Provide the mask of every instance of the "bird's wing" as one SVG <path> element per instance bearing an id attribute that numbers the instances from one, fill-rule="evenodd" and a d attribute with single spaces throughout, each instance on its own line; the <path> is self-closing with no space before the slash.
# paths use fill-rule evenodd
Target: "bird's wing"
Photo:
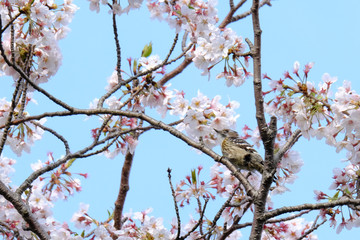
<path id="1" fill-rule="evenodd" d="M 247 151 L 252 153 L 256 152 L 257 154 L 257 152 L 254 148 L 253 150 L 253 145 L 251 145 L 246 141 L 240 138 L 232 138 L 231 140 L 240 148 L 241 148 Z"/>

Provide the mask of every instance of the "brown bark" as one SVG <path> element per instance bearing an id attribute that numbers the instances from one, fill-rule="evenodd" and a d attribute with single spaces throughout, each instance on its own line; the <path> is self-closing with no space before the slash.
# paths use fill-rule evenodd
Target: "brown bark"
<path id="1" fill-rule="evenodd" d="M 120 187 L 119 191 L 118 196 L 115 202 L 114 219 L 114 225 L 115 229 L 120 230 L 122 225 L 122 214 L 124 206 L 127 193 L 130 189 L 129 184 L 129 180 L 131 168 L 133 160 L 134 154 L 130 153 L 129 149 L 126 154 L 122 170 L 121 176 Z"/>
<path id="2" fill-rule="evenodd" d="M 261 70 L 261 32 L 259 17 L 259 0 L 253 0 L 253 4 L 251 9 L 254 35 L 254 44 L 252 47 L 251 52 L 254 63 L 253 69 L 254 79 L 253 81 L 257 122 L 261 138 L 264 144 L 265 152 L 265 171 L 264 172 L 261 186 L 254 199 L 254 205 L 255 207 L 251 232 L 250 239 L 255 240 L 260 240 L 265 222 L 263 215 L 265 212 L 266 199 L 272 182 L 272 178 L 268 171 L 274 168 L 273 153 L 274 140 L 276 133 L 276 118 L 271 118 L 270 129 L 267 125 L 264 112 L 264 101 L 262 93 Z"/>

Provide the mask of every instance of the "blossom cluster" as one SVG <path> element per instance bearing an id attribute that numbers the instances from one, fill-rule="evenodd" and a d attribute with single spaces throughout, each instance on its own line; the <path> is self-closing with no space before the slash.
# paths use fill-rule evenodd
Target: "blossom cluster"
<path id="1" fill-rule="evenodd" d="M 169 26 L 176 29 L 176 32 L 184 31 L 190 34 L 191 43 L 195 44 L 195 48 L 191 53 L 195 66 L 204 72 L 202 74 L 208 74 L 210 69 L 215 65 L 225 59 L 224 73 L 218 74 L 217 78 L 225 77 L 227 86 L 239 86 L 243 84 L 245 78 L 248 74 L 239 60 L 240 66 L 234 63 L 231 68 L 229 64 L 229 57 L 232 53 L 235 59 L 245 51 L 245 45 L 241 37 L 237 36 L 235 32 L 230 28 L 220 28 L 215 24 L 218 22 L 217 9 L 216 10 L 217 0 L 201 1 L 168 1 L 150 0 L 147 5 L 153 19 L 163 20 L 168 22 Z"/>
<path id="2" fill-rule="evenodd" d="M 313 224 L 312 222 L 307 222 L 302 218 L 297 218 L 295 219 L 278 223 L 266 224 L 264 227 L 264 231 L 263 235 L 261 239 L 264 240 L 269 240 L 286 239 L 293 240 L 300 239 L 313 240 L 317 240 L 318 238 L 314 233 L 306 234 L 306 231 L 310 229 Z"/>
<path id="3" fill-rule="evenodd" d="M 81 191 L 80 181 L 78 178 L 74 178 L 71 173 L 67 171 L 73 161 L 69 161 L 51 174 L 50 180 L 47 182 L 45 177 L 38 178 L 32 183 L 32 187 L 23 193 L 21 200 L 27 203 L 31 212 L 44 229 L 49 232 L 51 239 L 72 239 L 76 240 L 83 239 L 78 236 L 74 236 L 67 225 L 61 223 L 54 218 L 52 210 L 56 201 L 60 199 L 67 199 L 67 195 L 66 192 L 71 195 L 74 191 Z M 11 203 L 2 196 L 0 198 L 0 209 L 2 214 L 0 214 L 0 221 L 2 224 L 2 236 L 6 239 L 12 239 L 17 235 L 31 239 L 33 233 L 24 228 L 27 224 Z M 10 175 L 16 170 L 12 167 L 16 162 L 16 160 L 1 156 L 0 159 L 0 180 L 9 187 L 11 183 Z M 44 164 L 40 160 L 36 163 L 30 165 L 34 171 L 38 170 L 46 165 L 50 164 L 53 160 L 52 154 L 49 154 L 49 158 Z M 14 191 L 18 188 L 12 185 L 11 189 Z M 79 174 L 85 177 L 87 175 Z"/>
<path id="4" fill-rule="evenodd" d="M 88 0 L 90 3 L 90 10 L 95 11 L 98 13 L 99 13 L 100 9 L 100 5 L 106 5 L 111 6 L 111 11 L 109 12 L 120 16 L 121 15 L 124 13 L 128 13 L 131 10 L 140 8 L 142 4 L 143 0 L 128 0 L 128 7 L 127 5 L 124 9 L 121 5 L 121 1 L 119 0 L 114 1 L 102 0 Z"/>
<path id="5" fill-rule="evenodd" d="M 46 121 L 46 119 L 42 119 L 39 121 L 20 123 L 19 125 L 10 127 L 8 133 L 5 143 L 10 146 L 12 150 L 17 156 L 21 156 L 24 151 L 29 153 L 34 142 L 41 139 L 44 132 L 42 128 L 38 126 L 38 124 L 43 125 Z M 4 126 L 7 120 L 11 110 L 11 103 L 4 98 L 0 99 L 0 125 Z M 19 104 L 17 104 L 12 114 L 19 117 L 24 117 L 29 115 L 29 113 L 23 111 L 23 107 Z M 0 132 L 1 136 L 4 132 L 3 128 Z M 32 99 L 28 98 L 27 101 L 28 102 Z"/>
<path id="6" fill-rule="evenodd" d="M 276 178 L 276 183 L 275 187 L 271 190 L 271 195 L 281 194 L 290 190 L 286 186 L 286 184 L 290 184 L 294 183 L 295 179 L 298 177 L 295 175 L 299 173 L 304 163 L 300 156 L 299 152 L 293 149 L 289 149 L 284 155 L 279 163 L 277 167 Z M 258 128 L 253 130 L 246 125 L 242 129 L 243 136 L 241 137 L 244 139 L 251 139 L 255 146 L 260 147 L 261 137 Z M 285 128 L 281 128 L 277 133 L 276 140 L 274 146 L 274 153 L 278 152 L 285 144 L 285 139 L 287 139 L 288 135 L 284 129 Z"/>
<path id="7" fill-rule="evenodd" d="M 331 99 L 331 85 L 336 82 L 337 78 L 325 73 L 322 78 L 323 82 L 319 84 L 318 88 L 311 82 L 307 80 L 308 73 L 312 67 L 311 63 L 305 66 L 303 80 L 299 75 L 299 63 L 295 61 L 293 73 L 301 80 L 295 80 L 288 71 L 285 74 L 285 79 L 276 80 L 272 80 L 266 75 L 263 77 L 270 79 L 270 84 L 271 90 L 264 94 L 268 94 L 272 92 L 276 93 L 276 97 L 272 99 L 265 104 L 266 110 L 269 114 L 274 115 L 285 122 L 284 129 L 291 133 L 291 125 L 293 124 L 300 128 L 304 137 L 308 138 L 313 137 L 320 139 L 325 138 L 327 144 L 336 147 L 338 151 L 344 148 L 348 148 L 352 151 L 350 159 L 355 164 L 357 163 L 356 152 L 356 148 L 351 148 L 342 142 L 343 139 L 350 139 L 355 141 L 348 144 L 357 146 L 356 141 L 358 134 L 358 126 L 356 123 L 359 121 L 357 116 L 359 113 L 357 107 L 360 97 L 351 87 L 350 82 L 344 81 L 343 86 L 338 88 L 334 99 Z M 289 78 L 294 85 L 289 85 L 283 81 Z M 344 133 L 345 135 L 339 133 Z"/>
<path id="8" fill-rule="evenodd" d="M 334 168 L 334 180 L 330 187 L 331 190 L 336 190 L 336 194 L 331 197 L 321 191 L 315 191 L 317 200 L 337 200 L 343 198 L 358 198 L 357 187 L 358 189 L 360 158 L 360 109 L 359 111 L 360 96 L 351 87 L 350 82 L 344 81 L 342 86 L 338 87 L 333 97 L 331 88 L 338 78 L 330 76 L 328 73 L 323 74 L 322 81 L 318 86 L 308 80 L 310 70 L 313 66 L 313 63 L 306 64 L 304 68 L 302 77 L 299 72 L 300 66 L 299 62 L 295 62 L 292 74 L 286 71 L 283 79 L 273 80 L 265 74 L 264 78 L 270 80 L 270 91 L 263 93 L 268 97 L 272 92 L 277 95 L 265 104 L 265 108 L 268 113 L 276 116 L 283 121 L 282 134 L 284 138 L 290 135 L 294 126 L 298 127 L 305 138 L 325 139 L 327 144 L 336 148 L 336 151 L 346 150 L 346 153 L 348 165 L 343 169 Z M 331 226 L 337 226 L 336 216 L 341 213 L 342 220 L 337 228 L 338 233 L 345 227 L 349 229 L 354 226 L 360 226 L 358 223 L 360 215 L 357 210 L 351 209 L 347 218 L 341 207 L 331 214 Z M 280 163 L 283 164 L 284 160 Z"/>
<path id="9" fill-rule="evenodd" d="M 154 108 L 164 117 L 169 110 L 171 114 L 180 116 L 184 120 L 176 127 L 181 131 L 185 130 L 189 137 L 197 141 L 202 140 L 206 146 L 213 148 L 219 144 L 219 140 L 214 129 L 234 128 L 236 123 L 238 116 L 234 110 L 240 105 L 236 102 L 232 101 L 225 106 L 220 103 L 221 96 L 216 96 L 211 100 L 199 91 L 197 97 L 192 98 L 191 102 L 184 97 L 184 93 L 176 90 L 169 90 L 167 86 L 159 88 L 153 86 L 143 92 L 138 100 L 135 100 L 136 104 L 132 105 L 132 109 L 140 110 L 146 107 Z M 134 128 L 138 125 L 138 120 L 125 117 L 111 117 L 109 124 L 113 128 L 120 128 L 124 129 L 127 127 Z M 108 157 L 113 157 L 120 152 L 124 154 L 129 146 L 133 149 L 135 149 L 137 142 L 131 135 L 127 135 L 124 139 Z M 109 107 L 118 107 L 123 105 L 116 97 L 112 97 L 105 101 Z M 95 100 L 90 106 L 95 108 L 98 100 Z M 96 129 L 94 130 L 97 134 Z"/>
<path id="10" fill-rule="evenodd" d="M 162 218 L 156 218 L 150 215 L 152 209 L 150 208 L 140 212 L 130 212 L 124 214 L 124 219 L 126 219 L 123 224 L 121 230 L 117 230 L 113 227 L 112 222 L 107 221 L 102 223 L 98 222 L 88 215 L 89 205 L 85 204 L 80 204 L 80 210 L 73 215 L 72 220 L 77 228 L 88 232 L 90 229 L 95 228 L 95 230 L 90 232 L 87 237 L 98 240 L 109 240 L 113 239 L 124 240 L 151 239 L 167 240 L 172 239 L 176 239 L 178 228 L 176 220 L 174 219 L 171 224 L 171 229 L 167 229 L 163 224 Z M 184 236 L 190 232 L 191 233 L 186 239 L 197 239 L 201 236 L 198 231 L 191 232 L 193 227 L 197 224 L 197 221 L 191 218 L 187 223 L 182 225 L 180 236 Z M 229 240 L 235 240 L 240 238 L 242 234 L 238 231 L 236 231 L 227 238 Z M 70 236 L 69 232 L 65 232 L 69 238 L 65 239 L 75 239 Z M 79 239 L 84 239 L 81 237 L 77 236 L 76 240 Z"/>
<path id="11" fill-rule="evenodd" d="M 169 113 L 176 115 L 183 116 L 183 122 L 176 127 L 181 131 L 185 130 L 188 136 L 195 140 L 200 141 L 200 138 L 206 146 L 212 148 L 219 144 L 219 140 L 214 129 L 220 130 L 228 128 L 235 128 L 236 120 L 239 116 L 235 111 L 239 106 L 239 103 L 235 101 L 231 101 L 226 105 L 220 104 L 221 97 L 218 95 L 211 99 L 204 95 L 199 90 L 197 97 L 192 98 L 191 102 L 185 99 L 183 92 L 177 92 Z"/>
<path id="12" fill-rule="evenodd" d="M 75 227 L 81 230 L 87 231 L 91 232 L 86 236 L 92 239 L 102 240 L 121 239 L 127 240 L 144 239 L 174 239 L 175 235 L 170 231 L 164 227 L 163 223 L 161 218 L 157 218 L 148 215 L 152 212 L 152 208 L 141 212 L 129 213 L 124 214 L 124 219 L 126 219 L 123 224 L 121 230 L 117 230 L 113 227 L 112 222 L 108 221 L 102 223 L 98 222 L 94 219 L 88 214 L 89 205 L 81 203 L 79 211 L 75 213 L 72 218 L 72 222 L 74 222 Z M 94 228 L 94 231 L 89 231 Z"/>
<path id="13" fill-rule="evenodd" d="M 292 125 L 299 127 L 304 137 L 308 139 L 315 137 L 319 139 L 325 138 L 327 144 L 335 147 L 337 152 L 343 149 L 347 150 L 347 158 L 350 163 L 356 165 L 360 164 L 360 140 L 360 123 L 360 111 L 358 107 L 360 100 L 360 96 L 351 87 L 350 82 L 344 81 L 343 86 L 339 87 L 335 95 L 334 99 L 331 99 L 331 85 L 336 82 L 337 78 L 332 77 L 328 74 L 324 74 L 322 78 L 323 82 L 319 84 L 318 88 L 311 82 L 307 80 L 309 71 L 312 67 L 311 63 L 305 66 L 303 80 L 299 75 L 299 62 L 294 63 L 293 78 L 289 72 L 285 72 L 285 79 L 289 79 L 294 83 L 292 86 L 285 83 L 284 79 L 276 80 L 271 80 L 266 74 L 264 77 L 270 79 L 271 90 L 265 94 L 272 92 L 276 93 L 276 97 L 272 99 L 265 104 L 266 110 L 269 114 L 276 116 L 284 122 L 284 134 L 290 134 L 292 131 Z M 301 80 L 294 81 L 296 75 Z"/>
<path id="14" fill-rule="evenodd" d="M 15 170 L 13 167 L 13 166 L 16 162 L 16 160 L 9 158 L 1 156 L 0 157 L 0 167 L 1 165 L 0 172 L 0 181 L 1 181 L 5 184 L 9 184 L 11 183 L 11 179 L 10 177 L 13 172 L 15 172 Z"/>
<path id="15" fill-rule="evenodd" d="M 42 190 L 44 195 L 49 199 L 53 201 L 58 199 L 67 200 L 69 195 L 73 195 L 75 191 L 76 192 L 80 192 L 82 190 L 81 183 L 80 179 L 75 177 L 74 175 L 78 175 L 82 177 L 87 178 L 87 174 L 80 173 L 74 174 L 69 171 L 69 170 L 73 163 L 77 159 L 71 159 L 65 163 L 55 170 L 51 172 L 49 177 L 44 176 L 40 177 L 40 180 L 46 182 L 44 185 Z M 35 163 L 31 164 L 31 167 L 33 171 L 39 170 L 54 162 L 53 152 L 48 153 L 48 160 L 44 162 L 39 160 Z"/>
<path id="16" fill-rule="evenodd" d="M 212 148 L 220 144 L 214 129 L 235 128 L 236 120 L 239 116 L 235 111 L 239 106 L 239 102 L 231 101 L 226 105 L 220 103 L 221 98 L 218 94 L 212 100 L 199 91 L 197 95 L 190 100 L 186 99 L 183 91 L 169 89 L 172 85 L 158 87 L 156 83 L 149 79 L 154 78 L 153 74 L 163 74 L 163 71 L 155 71 L 141 78 L 141 83 L 137 80 L 138 83 L 127 91 L 121 97 L 110 96 L 104 103 L 111 109 L 124 109 L 139 112 L 144 112 L 146 108 L 155 109 L 163 118 L 168 114 L 178 116 L 183 120 L 177 125 L 177 129 L 186 132 L 188 136 L 197 141 L 203 141 L 206 146 Z M 111 116 L 110 120 L 107 120 L 107 128 L 105 131 L 110 132 L 114 129 L 120 129 L 124 130 L 137 128 L 139 123 L 135 118 L 120 117 Z M 130 133 L 118 141 L 114 150 L 105 152 L 106 156 L 113 158 L 119 153 L 125 154 L 129 146 L 132 152 L 137 145 L 137 141 Z M 153 68 L 160 62 L 156 56 L 151 56 L 147 57 L 141 57 L 139 61 L 128 59 L 130 69 L 134 69 L 131 74 L 136 74 L 144 69 Z M 105 89 L 109 92 L 118 85 L 118 76 L 115 70 L 108 80 L 108 84 Z M 99 99 L 94 99 L 90 106 L 91 109 L 97 109 Z M 93 136 L 96 137 L 99 129 L 93 129 Z M 102 116 L 102 120 L 106 119 L 106 116 Z"/>
<path id="17" fill-rule="evenodd" d="M 222 213 L 221 217 L 223 218 L 225 223 L 229 226 L 233 225 L 233 220 L 238 217 L 242 217 L 244 215 L 248 208 L 247 204 L 249 199 L 248 198 L 245 190 L 236 177 L 227 168 L 222 165 L 217 163 L 211 167 L 211 177 L 210 186 L 216 190 L 216 194 L 225 199 L 227 199 L 232 196 L 229 206 L 226 207 Z M 261 174 L 257 172 L 254 172 L 249 175 L 247 179 L 254 189 L 259 189 L 261 180 Z M 269 196 L 268 202 L 271 206 L 271 201 Z M 246 173 L 246 170 L 242 170 L 242 173 Z"/>
<path id="18" fill-rule="evenodd" d="M 55 75 L 61 65 L 62 57 L 60 49 L 58 45 L 58 41 L 64 38 L 69 31 L 68 25 L 71 21 L 75 12 L 77 11 L 78 7 L 72 3 L 72 0 L 65 0 L 62 4 L 58 5 L 52 0 L 45 1 L 41 0 L 28 1 L 23 0 L 17 1 L 1 1 L 0 6 L 1 21 L 4 32 L 2 36 L 4 52 L 7 58 L 12 61 L 26 72 L 31 80 L 36 84 L 47 82 L 49 78 Z M 0 56 L 0 69 L 3 74 L 13 77 L 16 82 L 20 76 L 14 69 L 6 64 L 4 58 Z M 10 27 L 8 25 L 12 20 L 14 31 L 10 31 Z"/>
<path id="19" fill-rule="evenodd" d="M 277 94 L 265 106 L 267 112 L 284 121 L 283 132 L 278 134 L 275 151 L 284 146 L 284 141 L 292 132 L 292 125 L 299 127 L 306 138 L 314 137 L 323 138 L 338 151 L 346 149 L 348 153 L 347 157 L 350 163 L 344 170 L 337 169 L 334 173 L 334 182 L 330 188 L 337 190 L 337 195 L 330 197 L 321 192 L 317 192 L 317 199 L 338 199 L 345 196 L 352 197 L 357 194 L 360 158 L 359 147 L 360 96 L 352 89 L 349 82 L 345 82 L 337 91 L 334 99 L 330 99 L 330 87 L 337 80 L 326 73 L 323 77 L 323 82 L 317 89 L 314 84 L 307 80 L 312 63 L 305 65 L 303 78 L 299 73 L 300 64 L 295 62 L 293 74 L 285 72 L 285 78 L 275 81 L 266 76 L 270 81 L 271 90 L 263 94 Z M 0 2 L 3 45 L 6 57 L 0 59 L 0 68 L 2 73 L 13 77 L 15 81 L 21 81 L 18 73 L 4 62 L 7 58 L 26 72 L 35 84 L 46 82 L 57 72 L 61 63 L 61 53 L 57 43 L 68 33 L 68 25 L 77 9 L 71 0 L 66 0 L 58 6 L 54 0 L 10 0 Z M 174 221 L 170 230 L 165 228 L 161 219 L 150 216 L 151 209 L 141 212 L 125 214 L 122 229 L 117 231 L 113 226 L 112 216 L 102 224 L 88 215 L 89 205 L 82 204 L 79 211 L 73 215 L 72 221 L 77 228 L 84 230 L 83 234 L 78 235 L 70 230 L 69 226 L 56 220 L 52 213 L 53 203 L 58 199 L 65 199 L 76 191 L 81 191 L 80 179 L 74 178 L 68 169 L 75 159 L 71 159 L 52 173 L 47 184 L 44 177 L 37 178 L 21 197 L 35 218 L 52 239 L 171 239 L 175 238 L 178 226 Z M 170 89 L 170 85 L 158 86 L 153 82 L 154 74 L 148 73 L 139 80 L 134 78 L 133 87 L 126 83 L 121 97 L 111 96 L 104 101 L 110 110 L 124 109 L 135 112 L 143 112 L 147 109 L 155 109 L 164 117 L 168 113 L 181 117 L 177 129 L 186 132 L 189 137 L 212 148 L 220 143 L 213 129 L 235 128 L 237 116 L 235 109 L 239 107 L 239 103 L 232 101 L 226 105 L 220 104 L 221 96 L 210 99 L 200 92 L 189 101 L 183 92 Z M 244 53 L 245 46 L 241 38 L 232 29 L 216 27 L 218 20 L 215 0 L 203 1 L 176 1 L 150 0 L 147 7 L 154 18 L 167 21 L 177 32 L 186 31 L 190 36 L 192 47 L 188 55 L 192 57 L 195 66 L 207 73 L 214 66 L 224 59 L 225 65 L 224 70 L 217 78 L 225 77 L 227 86 L 239 86 L 243 84 L 246 77 L 251 75 L 239 61 L 238 65 L 230 66 L 229 61 L 231 53 L 235 60 Z M 210 182 L 200 181 L 201 166 L 176 187 L 175 200 L 182 206 L 193 198 L 207 200 L 214 199 L 216 194 L 226 199 L 231 198 L 229 205 L 223 211 L 221 216 L 228 227 L 233 225 L 235 217 L 242 217 L 250 208 L 246 206 L 248 199 L 246 192 L 229 170 L 216 163 L 212 168 Z M 109 149 L 104 152 L 106 156 L 112 158 L 119 153 L 134 152 L 138 141 L 131 131 L 142 126 L 138 119 L 122 116 L 102 115 L 103 127 L 92 130 L 94 139 L 99 139 L 102 133 L 109 138 Z M 41 127 L 45 120 L 21 123 L 8 129 L 6 142 L 19 157 L 23 151 L 29 152 L 34 141 L 40 139 L 44 131 Z M 23 227 L 27 224 L 11 203 L 1 196 L 0 212 L 1 234 L 9 240 L 19 236 L 29 239 L 33 237 L 32 232 Z M 279 194 L 287 190 L 285 184 L 293 182 L 303 163 L 297 151 L 289 150 L 284 156 L 278 167 L 276 186 L 272 190 L 272 194 Z M 299 219 L 271 224 L 267 224 L 264 230 L 263 239 L 300 238 L 311 225 Z M 101 4 L 109 6 L 113 14 L 120 15 L 141 6 L 144 0 L 128 0 L 127 8 L 122 8 L 120 1 L 90 0 L 90 9 L 98 12 Z M 134 70 L 131 76 L 143 73 L 151 68 L 157 74 L 164 74 L 164 68 L 153 69 L 161 65 L 160 57 L 146 55 L 131 63 Z M 21 104 L 16 104 L 12 112 L 10 102 L 0 99 L 0 124 L 5 126 L 10 112 L 19 117 L 29 116 Z M 9 176 L 14 170 L 12 166 L 16 160 L 0 156 L 0 180 L 8 185 L 12 182 Z M 340 232 L 344 228 L 359 227 L 360 213 L 353 208 L 346 220 L 344 216 L 336 231 Z M 191 232 L 188 239 L 199 239 L 202 233 L 192 230 L 201 220 L 191 219 L 182 229 L 182 235 Z M 119 87 L 119 72 L 115 71 L 109 79 L 106 89 L 109 92 Z M 256 189 L 260 188 L 261 176 L 259 172 L 248 173 L 248 182 Z M 249 128 L 244 129 L 245 138 L 251 138 L 258 146 L 260 139 L 257 129 L 248 135 Z M 203 217 L 204 225 L 214 227 L 211 234 L 215 238 L 222 233 L 222 227 L 213 225 Z M 51 153 L 46 163 L 39 162 L 31 166 L 35 172 L 54 161 Z M 130 130 L 112 142 L 112 134 L 119 130 Z M 241 237 L 240 231 L 235 231 L 226 239 L 237 239 Z M 331 214 L 331 224 L 335 227 L 338 210 Z M 99 100 L 95 99 L 90 107 L 94 109 L 99 107 Z M 272 208 L 271 196 L 267 196 L 267 210 Z M 285 84 L 285 80 L 293 81 L 293 85 Z M 316 239 L 315 235 L 307 235 L 308 239 Z M 111 144 L 116 149 L 110 150 Z M 85 230 L 90 233 L 85 236 Z"/>
<path id="20" fill-rule="evenodd" d="M 232 226 L 236 218 L 240 218 L 248 211 L 254 209 L 249 204 L 250 199 L 247 195 L 245 189 L 227 168 L 217 162 L 211 169 L 211 180 L 207 182 L 199 180 L 201 179 L 200 174 L 202 167 L 192 171 L 191 176 L 186 176 L 186 180 L 181 181 L 177 186 L 175 191 L 176 197 L 176 201 L 183 207 L 183 203 L 189 204 L 192 199 L 199 201 L 201 199 L 215 199 L 215 194 L 225 199 L 231 198 L 228 204 L 223 210 L 221 214 L 222 222 L 224 222 L 228 228 Z M 297 219 L 268 224 L 265 226 L 262 239 L 297 239 L 305 234 L 306 231 L 310 229 L 313 224 L 312 222 L 307 222 L 302 218 L 297 218 Z M 210 224 L 207 230 L 208 229 L 215 228 L 212 234 L 216 239 L 217 234 L 221 233 L 221 226 L 211 226 L 213 224 L 212 220 L 207 218 L 207 214 L 197 209 L 199 214 L 203 214 L 204 224 Z M 260 185 L 261 176 L 258 172 L 253 172 L 247 178 L 249 182 L 255 189 L 259 189 Z M 231 235 L 230 239 L 239 239 L 241 235 L 241 231 L 236 231 Z M 270 196 L 268 196 L 267 203 L 267 209 L 271 210 L 273 206 Z M 313 234 L 308 234 L 305 239 L 317 239 L 317 236 Z M 195 239 L 200 236 L 196 230 L 192 235 Z M 194 226 L 199 220 L 192 219 Z"/>
<path id="21" fill-rule="evenodd" d="M 42 226 L 45 230 L 49 232 L 51 236 L 56 236 L 65 231 L 70 236 L 70 232 L 65 229 L 63 225 L 54 218 L 52 211 L 52 209 L 54 206 L 53 202 L 54 198 L 50 200 L 50 199 L 45 196 L 42 191 L 45 182 L 38 179 L 32 183 L 32 188 L 26 191 L 22 199 L 28 203 L 29 209 L 37 220 Z M 0 198 L 0 209 L 2 214 L 0 214 L 0 221 L 2 224 L 2 236 L 6 239 L 13 239 L 17 236 L 21 236 L 32 240 L 32 232 L 27 230 L 23 227 L 27 224 L 11 203 L 6 200 L 2 195 Z M 2 157 L 0 159 L 1 164 L 5 166 L 3 167 L 9 166 L 9 162 L 4 162 L 10 159 Z M 54 239 L 64 239 L 64 238 L 51 238 Z M 11 161 L 14 163 L 14 160 Z M 70 239 L 72 238 L 65 238 Z"/>
<path id="22" fill-rule="evenodd" d="M 343 169 L 337 168 L 333 169 L 333 182 L 328 189 L 332 190 L 336 190 L 335 194 L 331 196 L 323 192 L 318 190 L 314 190 L 315 196 L 316 201 L 326 200 L 331 201 L 342 199 L 346 199 L 352 196 L 359 197 L 359 165 L 355 165 L 350 163 Z M 330 226 L 336 228 L 336 232 L 339 233 L 345 228 L 350 230 L 354 227 L 360 227 L 360 211 L 356 208 L 348 207 L 348 211 L 344 211 L 344 208 L 338 207 L 330 209 L 321 211 L 321 217 L 326 220 L 329 215 Z M 341 222 L 337 224 L 336 216 L 341 215 Z"/>
<path id="23" fill-rule="evenodd" d="M 17 0 L 15 1 L 1 1 L 0 6 L 3 54 L 7 57 L 0 57 L 0 68 L 1 74 L 13 77 L 15 82 L 21 80 L 19 73 L 7 64 L 6 59 L 21 69 L 36 84 L 47 82 L 57 71 L 61 64 L 61 53 L 57 42 L 66 36 L 69 30 L 68 25 L 71 21 L 74 14 L 78 8 L 70 0 L 66 0 L 60 5 L 51 0 L 37 0 L 31 1 Z M 7 132 L 6 142 L 17 156 L 21 156 L 24 151 L 29 153 L 34 142 L 42 138 L 44 131 L 42 127 L 46 120 L 30 121 L 13 125 L 6 130 L 10 113 L 13 120 L 29 117 L 29 113 L 25 109 L 29 101 L 34 101 L 31 97 L 31 92 L 25 95 L 25 91 L 19 91 L 17 98 L 13 103 L 9 102 L 4 98 L 0 100 L 0 125 L 2 125 L 1 135 Z M 59 236 L 60 232 L 71 233 L 60 222 L 56 221 L 52 214 L 53 202 L 60 198 L 64 198 L 62 191 L 54 191 L 50 194 L 43 179 L 39 178 L 32 182 L 31 187 L 24 192 L 20 200 L 29 206 L 29 210 L 44 230 L 50 234 L 52 239 L 65 239 Z M 10 202 L 1 196 L 0 200 L 2 231 L 2 236 L 7 239 L 12 239 L 20 236 L 29 239 L 33 237 L 33 233 L 26 228 L 27 224 Z M 11 185 L 10 175 L 13 170 L 12 166 L 16 161 L 1 155 L 1 180 L 14 192 L 17 188 Z M 74 179 L 64 182 L 65 187 L 71 195 L 73 189 L 79 190 L 80 182 Z M 33 89 L 24 85 L 20 88 L 32 91 Z M 37 169 L 40 165 L 36 164 L 33 169 Z M 53 176 L 61 177 L 55 173 Z M 46 190 L 49 194 L 44 193 Z"/>
<path id="24" fill-rule="evenodd" d="M 211 192 L 206 189 L 211 189 L 211 183 L 204 183 L 206 182 L 200 180 L 200 173 L 203 168 L 202 166 L 198 166 L 197 171 L 192 169 L 191 176 L 186 176 L 186 180 L 182 180 L 177 186 L 175 192 L 176 190 L 176 202 L 180 202 L 180 206 L 184 206 L 184 202 L 185 203 L 189 204 L 191 198 L 200 199 L 200 198 L 209 199 L 215 199 L 215 197 Z"/>

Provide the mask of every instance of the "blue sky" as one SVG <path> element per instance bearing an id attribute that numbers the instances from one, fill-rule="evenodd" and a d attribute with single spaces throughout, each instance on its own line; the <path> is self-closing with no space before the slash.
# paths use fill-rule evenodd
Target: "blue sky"
<path id="1" fill-rule="evenodd" d="M 360 50 L 359 42 L 360 2 L 356 0 L 341 1 L 275 0 L 271 8 L 266 6 L 261 11 L 262 40 L 263 48 L 262 63 L 263 71 L 275 79 L 281 77 L 285 70 L 291 70 L 296 59 L 303 65 L 310 61 L 316 63 L 311 71 L 309 80 L 318 83 L 325 72 L 338 77 L 337 87 L 346 79 L 352 81 L 354 89 L 360 91 L 360 83 L 358 79 L 358 69 Z M 59 98 L 79 108 L 86 108 L 93 99 L 105 93 L 106 80 L 115 68 L 115 51 L 112 32 L 111 17 L 105 8 L 98 14 L 89 11 L 88 1 L 77 1 L 80 8 L 70 26 L 72 30 L 60 44 L 63 52 L 63 64 L 58 74 L 48 83 L 42 86 Z M 203 155 L 199 155 L 185 144 L 162 131 L 157 130 L 142 135 L 136 152 L 130 182 L 130 189 L 124 210 L 140 211 L 150 207 L 154 208 L 153 215 L 164 218 L 164 223 L 168 224 L 174 215 L 173 204 L 168 184 L 166 168 L 173 168 L 173 181 L 177 182 L 189 174 L 192 168 L 203 165 L 206 174 L 214 161 Z M 100 156 L 89 159 L 81 159 L 75 163 L 73 172 L 88 172 L 90 177 L 83 184 L 83 191 L 65 202 L 59 202 L 54 211 L 56 216 L 62 220 L 69 220 L 81 201 L 90 204 L 90 214 L 99 220 L 107 218 L 107 211 L 112 209 L 118 191 L 123 157 L 119 156 L 112 160 Z M 276 207 L 315 201 L 313 190 L 329 191 L 333 168 L 345 166 L 340 160 L 344 158 L 344 153 L 336 154 L 335 150 L 318 141 L 301 139 L 295 147 L 300 153 L 305 163 L 296 183 L 289 186 L 291 191 L 273 199 Z M 152 41 L 154 54 L 165 56 L 174 36 L 174 31 L 169 29 L 166 23 L 150 20 L 144 7 L 140 10 L 131 12 L 118 18 L 120 43 L 122 48 L 123 67 L 127 71 L 126 58 L 140 56 L 143 46 Z M 190 66 L 183 74 L 172 80 L 172 87 L 184 91 L 189 99 L 197 94 L 198 89 L 211 98 L 220 94 L 224 104 L 230 99 L 240 102 L 238 125 L 238 131 L 245 124 L 255 128 L 254 100 L 252 96 L 251 81 L 247 81 L 241 88 L 227 88 L 223 80 L 215 80 L 216 73 L 212 74 L 210 80 L 206 77 L 201 76 L 201 72 Z M 74 152 L 91 141 L 90 129 L 96 127 L 99 122 L 96 118 L 85 121 L 83 116 L 77 116 L 70 119 L 48 119 L 49 126 L 57 126 L 60 133 L 69 138 Z M 62 149 L 51 136 L 45 140 L 36 144 L 31 154 L 25 154 L 18 162 L 14 180 L 18 184 L 30 170 L 29 164 L 40 159 L 45 161 L 47 152 L 52 151 L 57 158 L 63 154 Z M 359 235 L 360 229 L 345 230 L 338 236 L 326 223 L 317 233 L 320 239 L 344 239 Z M 250 17 L 241 22 L 230 25 L 240 36 L 252 38 Z M 44 104 L 42 96 L 37 93 L 34 97 L 40 104 L 31 106 L 31 114 L 54 110 L 54 105 Z M 0 90 L 1 96 L 10 96 L 9 88 L 12 83 L 5 82 Z M 182 211 L 185 218 L 191 211 L 189 207 Z M 209 206 L 211 211 L 216 211 L 215 203 Z M 309 215 L 307 220 L 312 221 L 315 215 Z M 4 154 L 11 156 L 8 149 Z M 151 115 L 161 118 L 155 112 Z M 203 173 L 204 180 L 209 178 Z M 216 147 L 214 151 L 221 152 Z M 226 5 L 220 8 L 227 9 Z M 224 200 L 218 199 L 220 203 Z"/>

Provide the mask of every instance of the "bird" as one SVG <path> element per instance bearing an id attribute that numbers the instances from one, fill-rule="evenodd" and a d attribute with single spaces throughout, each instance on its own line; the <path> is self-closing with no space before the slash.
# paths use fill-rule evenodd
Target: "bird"
<path id="1" fill-rule="evenodd" d="M 233 130 L 229 129 L 225 129 L 221 130 L 214 129 L 222 140 L 221 147 L 223 157 L 227 158 L 233 165 L 240 169 L 247 170 L 251 172 L 255 170 L 262 174 L 264 170 L 264 162 L 261 156 L 248 142 L 241 138 L 237 132 Z"/>

